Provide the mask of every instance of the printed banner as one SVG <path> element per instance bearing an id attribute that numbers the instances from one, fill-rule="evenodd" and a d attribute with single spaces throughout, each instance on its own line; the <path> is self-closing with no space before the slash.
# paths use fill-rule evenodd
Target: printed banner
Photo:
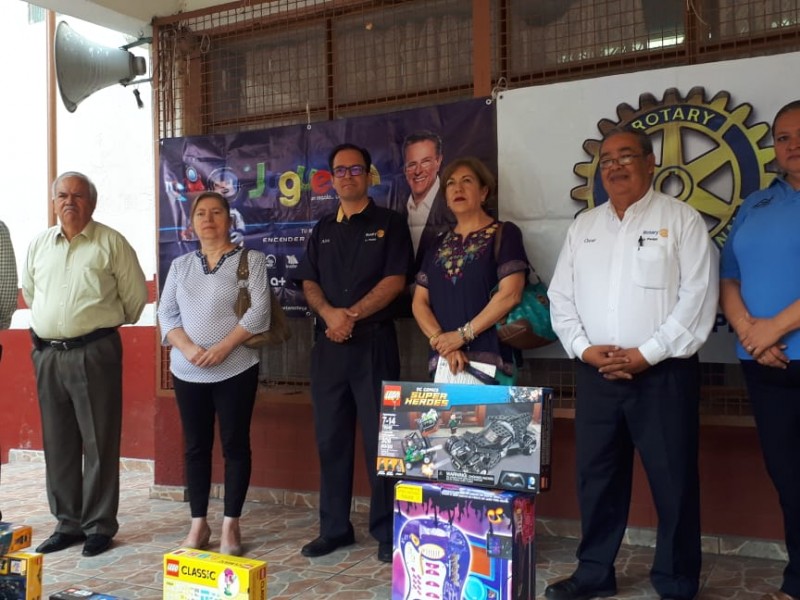
<path id="1" fill-rule="evenodd" d="M 303 255 L 307 237 L 319 217 L 336 210 L 338 204 L 328 166 L 329 151 L 339 143 L 348 142 L 367 148 L 372 156 L 372 184 L 368 192 L 377 204 L 395 209 L 405 214 L 411 188 L 404 167 L 403 143 L 407 136 L 421 132 L 431 132 L 441 138 L 442 167 L 459 156 L 472 155 L 482 159 L 493 172 L 497 173 L 495 105 L 482 99 L 386 114 L 231 134 L 164 139 L 160 141 L 159 253 L 159 279 L 162 285 L 173 258 L 199 247 L 188 218 L 192 201 L 204 190 L 221 192 L 230 202 L 233 221 L 232 240 L 264 252 L 268 258 L 270 281 L 288 314 L 292 316 L 309 315 L 301 290 L 289 280 Z"/>
<path id="2" fill-rule="evenodd" d="M 748 194 L 767 185 L 775 177 L 769 125 L 778 109 L 798 96 L 793 76 L 800 53 L 788 54 L 649 71 L 515 90 L 503 93 L 498 100 L 498 157 L 501 195 L 500 216 L 521 226 L 530 260 L 543 279 L 549 282 L 569 225 L 577 213 L 608 201 L 599 176 L 598 156 L 602 135 L 614 126 L 631 126 L 647 132 L 653 141 L 656 158 L 655 188 L 691 204 L 702 214 L 714 243 L 721 248 L 738 207 Z M 700 354 L 707 362 L 736 362 L 731 331 L 720 313 L 714 332 Z M 539 356 L 564 356 L 559 344 L 534 351 Z"/>

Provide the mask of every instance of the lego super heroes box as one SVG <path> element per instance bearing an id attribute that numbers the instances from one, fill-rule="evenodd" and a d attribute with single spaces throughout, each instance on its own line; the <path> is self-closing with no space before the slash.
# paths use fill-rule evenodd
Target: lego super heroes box
<path id="1" fill-rule="evenodd" d="M 387 381 L 383 383 L 377 469 L 377 473 L 382 476 L 469 485 L 514 491 L 537 492 L 550 489 L 550 445 L 553 391 L 549 388 L 535 387 L 449 384 Z"/>
<path id="2" fill-rule="evenodd" d="M 535 507 L 533 494 L 484 489 L 448 484 L 402 481 L 395 485 L 394 546 L 392 581 L 392 600 L 411 600 L 426 598 L 437 600 L 471 598 L 487 600 L 520 600 L 535 597 Z"/>
<path id="3" fill-rule="evenodd" d="M 267 570 L 267 562 L 247 558 L 231 556 L 208 551 L 185 548 L 181 548 L 164 555 L 163 600 L 266 600 Z"/>
<path id="4" fill-rule="evenodd" d="M 0 557 L 0 598 L 7 600 L 41 600 L 43 554 L 39 553 L 17 552 Z"/>

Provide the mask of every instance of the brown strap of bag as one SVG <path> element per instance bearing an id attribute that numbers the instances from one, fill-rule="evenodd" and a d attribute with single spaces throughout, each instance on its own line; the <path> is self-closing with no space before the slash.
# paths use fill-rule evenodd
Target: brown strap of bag
<path id="1" fill-rule="evenodd" d="M 238 293 L 235 308 L 235 313 L 237 317 L 241 319 L 249 308 L 251 301 L 248 286 L 249 275 L 248 248 L 242 248 L 241 255 L 237 270 L 238 286 Z"/>

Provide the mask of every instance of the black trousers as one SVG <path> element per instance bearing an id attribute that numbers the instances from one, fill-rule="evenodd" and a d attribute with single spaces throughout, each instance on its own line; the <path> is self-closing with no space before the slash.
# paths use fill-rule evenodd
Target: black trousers
<path id="1" fill-rule="evenodd" d="M 211 383 L 190 383 L 173 376 L 175 392 L 184 432 L 186 474 L 191 514 L 193 518 L 206 517 L 211 484 L 215 414 L 219 421 L 219 431 L 224 460 L 224 516 L 240 518 L 250 481 L 251 471 L 250 427 L 258 382 L 259 365 L 256 364 L 240 374 L 223 381 Z"/>
<path id="2" fill-rule="evenodd" d="M 352 530 L 350 515 L 352 497 L 356 424 L 360 424 L 363 440 L 365 462 L 372 491 L 370 508 L 369 531 L 380 542 L 392 542 L 393 481 L 376 476 L 381 386 L 383 380 L 398 380 L 400 364 L 395 328 L 393 322 L 386 322 L 356 335 L 345 343 L 333 343 L 320 333 L 312 351 L 311 374 L 311 387 L 316 437 L 321 468 L 320 501 L 320 534 L 326 537 L 342 536 Z"/>
<path id="3" fill-rule="evenodd" d="M 119 332 L 91 342 L 82 347 L 64 351 L 46 347 L 32 351 L 42 423 L 43 441 L 46 465 L 46 489 L 51 512 L 58 520 L 56 531 L 67 534 L 98 534 L 114 536 L 118 530 L 120 447 L 122 419 L 122 346 Z"/>
<path id="4" fill-rule="evenodd" d="M 604 588 L 616 587 L 614 562 L 626 528 L 631 497 L 634 449 L 638 450 L 648 478 L 658 517 L 657 542 L 650 580 L 661 597 L 692 599 L 697 592 L 701 561 L 699 503 L 698 444 L 699 426 L 699 366 L 696 356 L 688 359 L 670 359 L 651 367 L 629 381 L 608 381 L 593 366 L 577 362 L 576 441 L 578 492 L 582 523 L 582 538 L 577 554 L 579 565 L 575 575 L 582 582 Z"/>
<path id="5" fill-rule="evenodd" d="M 784 571 L 782 591 L 794 597 L 800 597 L 800 450 L 797 446 L 800 435 L 800 361 L 791 361 L 786 370 L 763 366 L 751 360 L 741 362 L 744 373 L 766 467 L 778 493 L 784 520 L 785 541 L 788 557 L 788 563 Z"/>

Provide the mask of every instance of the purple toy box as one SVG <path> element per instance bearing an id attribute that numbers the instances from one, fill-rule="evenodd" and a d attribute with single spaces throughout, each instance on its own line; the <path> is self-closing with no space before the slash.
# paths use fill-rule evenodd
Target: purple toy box
<path id="1" fill-rule="evenodd" d="M 449 484 L 402 481 L 395 486 L 394 543 L 392 582 L 392 600 L 519 600 L 535 597 L 535 569 L 534 546 L 535 524 L 534 494 L 482 489 Z"/>

